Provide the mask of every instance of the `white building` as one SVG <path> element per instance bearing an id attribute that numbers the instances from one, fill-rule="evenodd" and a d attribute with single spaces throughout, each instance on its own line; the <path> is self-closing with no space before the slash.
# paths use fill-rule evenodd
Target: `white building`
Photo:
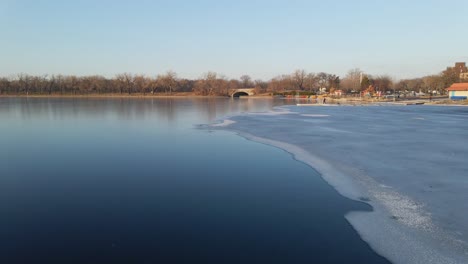
<path id="1" fill-rule="evenodd" d="M 447 89 L 447 90 L 449 94 L 449 98 L 453 100 L 466 100 L 468 97 L 468 83 L 454 83 L 453 85 L 448 88 Z"/>

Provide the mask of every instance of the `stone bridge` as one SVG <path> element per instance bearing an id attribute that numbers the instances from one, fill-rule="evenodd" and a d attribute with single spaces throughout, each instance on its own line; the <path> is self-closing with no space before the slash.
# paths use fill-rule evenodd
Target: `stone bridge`
<path id="1" fill-rule="evenodd" d="M 241 89 L 234 89 L 230 90 L 230 96 L 233 97 L 248 96 L 255 95 L 255 89 L 253 88 L 243 88 Z"/>

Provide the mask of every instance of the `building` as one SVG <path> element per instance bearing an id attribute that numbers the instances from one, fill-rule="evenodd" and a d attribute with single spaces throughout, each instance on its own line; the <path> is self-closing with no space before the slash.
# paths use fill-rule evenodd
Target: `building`
<path id="1" fill-rule="evenodd" d="M 455 67 L 447 67 L 446 71 L 444 71 L 449 73 L 452 72 L 458 75 L 459 75 L 460 80 L 464 81 L 468 80 L 468 67 L 467 67 L 465 62 L 456 62 L 454 66 Z"/>
<path id="2" fill-rule="evenodd" d="M 466 73 L 460 73 L 460 79 L 463 81 L 468 81 L 468 72 L 464 72 Z"/>
<path id="3" fill-rule="evenodd" d="M 468 68 L 466 67 L 466 63 L 464 62 L 457 62 L 456 64 L 455 62 L 455 67 L 454 67 L 457 72 L 462 73 L 466 73 L 468 72 Z"/>
<path id="4" fill-rule="evenodd" d="M 465 62 L 456 62 L 454 67 L 447 67 L 447 71 L 452 71 L 452 70 L 456 72 L 461 74 L 462 73 L 467 73 L 468 71 L 468 69 Z"/>
<path id="5" fill-rule="evenodd" d="M 343 90 L 335 90 L 332 95 L 341 97 L 343 94 Z"/>
<path id="6" fill-rule="evenodd" d="M 468 97 L 468 83 L 454 83 L 453 85 L 448 88 L 447 89 L 447 90 L 449 94 L 449 98 L 453 100 L 466 100 Z"/>

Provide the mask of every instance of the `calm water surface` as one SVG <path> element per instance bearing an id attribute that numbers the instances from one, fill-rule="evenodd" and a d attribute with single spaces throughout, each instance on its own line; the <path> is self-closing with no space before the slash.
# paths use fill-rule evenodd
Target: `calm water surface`
<path id="1" fill-rule="evenodd" d="M 371 210 L 367 205 L 342 198 L 309 167 L 292 159 L 288 153 L 275 148 L 248 141 L 232 133 L 197 129 L 194 125 L 210 123 L 222 116 L 247 111 L 264 111 L 286 102 L 260 99 L 86 99 L 0 98 L 0 263 L 388 263 L 365 244 L 342 216 L 350 210 Z"/>

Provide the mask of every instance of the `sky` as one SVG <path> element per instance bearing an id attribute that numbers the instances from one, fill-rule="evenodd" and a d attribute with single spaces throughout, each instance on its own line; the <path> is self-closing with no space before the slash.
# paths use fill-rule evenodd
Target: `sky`
<path id="1" fill-rule="evenodd" d="M 101 75 L 112 77 L 116 74 L 126 72 L 155 76 L 170 70 L 175 71 L 179 77 L 196 79 L 211 70 L 230 78 L 238 78 L 246 73 L 254 79 L 268 80 L 281 74 L 288 74 L 297 69 L 303 69 L 309 72 L 325 72 L 345 76 L 350 69 L 359 68 L 367 73 L 375 75 L 387 75 L 396 79 L 420 77 L 431 74 L 436 74 L 458 61 L 468 62 L 468 0 L 443 0 L 337 0 L 333 1 L 265 0 L 198 0 L 147 1 L 93 0 L 68 1 L 62 0 L 0 0 L 0 76 L 9 76 L 21 73 L 40 75 L 46 74 Z"/>

